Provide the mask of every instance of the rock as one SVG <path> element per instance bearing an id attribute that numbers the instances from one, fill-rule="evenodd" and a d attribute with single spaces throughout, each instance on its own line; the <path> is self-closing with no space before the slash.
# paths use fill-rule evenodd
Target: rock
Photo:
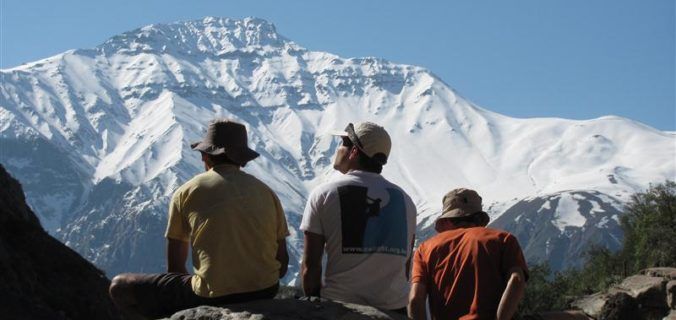
<path id="1" fill-rule="evenodd" d="M 583 297 L 573 302 L 571 306 L 580 310 L 594 319 L 671 319 L 676 320 L 676 282 L 673 278 L 676 268 L 649 268 L 641 271 L 639 275 L 634 275 L 625 279 L 619 284 L 612 287 L 606 291 Z"/>
<path id="2" fill-rule="evenodd" d="M 660 267 L 658 268 L 648 268 L 641 271 L 640 274 L 653 277 L 660 277 L 664 278 L 668 280 L 676 280 L 676 268 L 664 267 Z"/>
<path id="3" fill-rule="evenodd" d="M 596 293 L 581 298 L 571 303 L 572 307 L 582 310 L 586 314 L 594 318 L 598 318 L 598 314 L 599 315 L 603 309 L 608 299 L 610 298 L 611 294 L 603 292 L 604 293 Z"/>
<path id="4" fill-rule="evenodd" d="M 33 212 L 27 205 L 20 184 L 7 173 L 0 164 L 0 243 L 0 319 L 120 319 L 118 312 L 107 295 L 109 281 L 103 273 L 76 253 L 46 233 Z"/>
<path id="5" fill-rule="evenodd" d="M 2 214 L 0 214 L 0 224 L 7 225 L 15 223 L 19 223 L 29 225 L 39 229 L 41 229 L 41 227 L 38 219 L 26 203 L 25 197 L 20 184 L 13 178 L 9 175 L 2 165 L 0 165 L 0 184 L 2 187 L 2 191 L 0 194 L 0 206 Z"/>
<path id="6" fill-rule="evenodd" d="M 229 305 L 222 307 L 203 306 L 185 310 L 176 313 L 167 319 L 174 320 L 242 320 L 246 319 L 253 320 L 295 320 L 299 319 L 334 320 L 361 320 L 378 319 L 389 320 L 406 319 L 405 316 L 388 312 L 384 312 L 372 307 L 331 301 L 323 299 L 319 300 L 275 299 L 273 300 L 261 300 L 238 304 Z"/>
<path id="7" fill-rule="evenodd" d="M 623 292 L 618 292 L 617 294 L 611 295 L 604 305 L 597 319 L 611 320 L 634 319 L 639 319 L 640 315 L 638 305 L 635 299 L 631 296 Z"/>
<path id="8" fill-rule="evenodd" d="M 665 284 L 668 281 L 661 277 L 655 277 L 643 275 L 634 275 L 625 279 L 615 288 L 610 290 L 618 290 L 625 291 L 630 295 L 636 299 L 638 303 L 642 306 L 660 308 L 666 308 L 666 299 Z"/>
<path id="9" fill-rule="evenodd" d="M 663 319 L 665 320 L 676 320 L 676 310 L 672 309 L 668 315 Z"/>
<path id="10" fill-rule="evenodd" d="M 546 312 L 540 313 L 536 315 L 530 315 L 522 317 L 525 320 L 594 320 L 581 311 L 573 310 L 566 310 L 564 311 L 556 311 Z"/>
<path id="11" fill-rule="evenodd" d="M 668 307 L 673 310 L 676 309 L 676 280 L 671 280 L 666 284 L 667 302 Z"/>

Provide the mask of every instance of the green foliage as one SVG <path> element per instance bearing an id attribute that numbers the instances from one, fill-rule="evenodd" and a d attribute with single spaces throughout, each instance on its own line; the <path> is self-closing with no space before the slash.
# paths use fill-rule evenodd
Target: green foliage
<path id="1" fill-rule="evenodd" d="M 620 220 L 625 234 L 624 248 L 622 254 L 633 272 L 647 267 L 676 266 L 676 183 L 671 180 L 656 186 L 651 186 L 647 192 L 633 195 L 625 213 Z"/>
<path id="2" fill-rule="evenodd" d="M 650 187 L 645 193 L 637 193 L 632 196 L 621 219 L 621 225 L 625 235 L 622 251 L 614 252 L 602 247 L 593 247 L 588 250 L 584 266 L 579 269 L 573 269 L 553 274 L 546 264 L 530 266 L 530 275 L 524 299 L 520 306 L 518 318 L 531 314 L 547 311 L 567 309 L 572 301 L 581 296 L 605 290 L 628 276 L 648 267 L 669 266 L 676 266 L 676 182 L 666 181 L 665 183 Z"/>
<path id="3" fill-rule="evenodd" d="M 572 282 L 572 287 L 571 294 L 589 294 L 607 289 L 613 284 L 620 282 L 626 275 L 623 261 L 619 253 L 612 252 L 606 248 L 593 246 L 586 253 L 586 261 L 584 267 L 580 270 L 573 270 L 568 272 Z"/>
<path id="4" fill-rule="evenodd" d="M 523 315 L 533 314 L 545 310 L 553 310 L 565 307 L 562 303 L 566 301 L 565 296 L 567 288 L 561 286 L 567 286 L 566 282 L 557 281 L 557 278 L 551 279 L 551 270 L 546 263 L 529 267 L 529 276 L 526 293 L 519 307 L 517 318 Z"/>

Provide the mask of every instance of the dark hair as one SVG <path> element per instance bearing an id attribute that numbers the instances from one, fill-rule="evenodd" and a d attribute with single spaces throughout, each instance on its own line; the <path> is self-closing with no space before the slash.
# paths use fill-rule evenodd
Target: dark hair
<path id="1" fill-rule="evenodd" d="M 238 166 L 238 167 L 242 167 L 242 165 L 233 161 L 225 154 L 216 155 L 206 154 L 209 160 L 213 166 L 223 164 L 230 164 Z"/>
<path id="2" fill-rule="evenodd" d="M 468 216 L 460 217 L 446 218 L 448 219 L 454 224 L 459 224 L 468 223 L 473 224 L 478 226 L 483 225 L 484 219 L 489 218 L 487 214 L 481 211 L 475 213 Z M 488 222 L 487 220 L 486 223 Z"/>
<path id="3" fill-rule="evenodd" d="M 380 157 L 385 155 L 380 154 L 376 154 L 374 158 L 368 157 L 362 150 L 357 147 L 354 142 L 347 137 L 342 137 L 342 145 L 348 148 L 356 147 L 358 151 L 358 163 L 361 169 L 365 171 L 376 173 L 380 174 L 382 172 L 383 162 Z"/>
<path id="4" fill-rule="evenodd" d="M 368 156 L 362 151 L 358 149 L 359 154 L 358 161 L 361 168 L 365 171 L 381 174 L 383 166 L 382 161 L 378 161 L 377 158 L 382 154 L 376 154 L 373 158 Z"/>

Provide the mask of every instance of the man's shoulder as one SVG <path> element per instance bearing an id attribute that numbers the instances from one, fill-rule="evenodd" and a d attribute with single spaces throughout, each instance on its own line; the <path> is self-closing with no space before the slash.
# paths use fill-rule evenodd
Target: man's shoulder
<path id="1" fill-rule="evenodd" d="M 209 172 L 203 172 L 194 176 L 176 189 L 175 193 L 182 193 L 197 188 L 208 179 L 208 176 Z"/>
<path id="2" fill-rule="evenodd" d="M 347 175 L 341 175 L 330 180 L 322 183 L 313 189 L 313 193 L 318 194 L 325 194 L 335 192 L 337 192 L 338 188 L 342 186 L 350 185 L 359 184 L 358 180 L 356 180 L 351 177 Z"/>
<path id="3" fill-rule="evenodd" d="M 497 229 L 489 227 L 485 227 L 481 228 L 475 228 L 486 234 L 494 235 L 504 237 L 509 236 L 513 236 L 512 234 L 507 231 L 501 229 Z"/>
<path id="4" fill-rule="evenodd" d="M 424 243 L 428 243 L 428 245 L 439 244 L 437 243 L 445 242 L 450 239 L 465 239 L 465 241 L 471 239 L 487 241 L 496 240 L 503 241 L 506 237 L 515 237 L 507 231 L 485 227 L 472 227 L 470 228 L 462 228 L 441 232 L 427 239 Z"/>
<path id="5" fill-rule="evenodd" d="M 238 171 L 236 174 L 239 176 L 238 183 L 244 183 L 248 185 L 261 190 L 262 191 L 267 191 L 274 194 L 275 193 L 267 184 L 257 177 L 249 173 L 242 171 Z"/>
<path id="6" fill-rule="evenodd" d="M 467 229 L 467 234 L 475 238 L 480 241 L 487 242 L 495 241 L 496 242 L 505 243 L 509 238 L 515 239 L 515 237 L 510 233 L 504 230 L 491 228 L 487 227 L 476 227 Z"/>
<path id="7" fill-rule="evenodd" d="M 412 202 L 412 200 L 409 194 L 401 187 L 389 181 L 385 180 L 387 184 L 387 188 L 396 190 L 400 192 L 407 200 Z"/>

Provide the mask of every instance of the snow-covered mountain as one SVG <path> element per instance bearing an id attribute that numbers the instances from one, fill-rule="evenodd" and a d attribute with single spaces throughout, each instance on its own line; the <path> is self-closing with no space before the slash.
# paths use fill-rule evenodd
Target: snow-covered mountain
<path id="1" fill-rule="evenodd" d="M 464 99 L 427 69 L 373 58 L 342 58 L 328 53 L 310 51 L 278 34 L 273 25 L 261 19 L 234 20 L 208 17 L 202 20 L 148 26 L 113 37 L 94 49 L 70 51 L 39 61 L 0 71 L 0 162 L 23 183 L 30 205 L 39 213 L 46 228 L 111 275 L 123 271 L 161 271 L 164 267 L 164 233 L 168 200 L 175 188 L 203 169 L 197 153 L 190 150 L 189 143 L 201 139 L 210 120 L 216 117 L 232 118 L 248 125 L 251 146 L 262 155 L 244 169 L 268 183 L 280 196 L 293 232 L 289 240 L 293 266 L 287 280 L 294 280 L 302 250 L 302 236 L 297 229 L 308 192 L 334 175 L 330 162 L 338 142 L 326 132 L 344 128 L 347 123 L 368 120 L 382 124 L 393 137 L 393 151 L 383 174 L 409 192 L 418 207 L 419 234 L 422 239 L 433 232 L 430 226 L 441 209 L 441 196 L 454 187 L 474 188 L 482 195 L 495 224 L 517 233 L 529 261 L 550 261 L 556 269 L 577 264 L 582 250 L 591 242 L 617 248 L 622 236 L 616 221 L 628 196 L 652 183 L 676 178 L 676 136 L 627 119 L 611 116 L 584 121 L 549 118 L 514 119 L 481 108 Z"/>

